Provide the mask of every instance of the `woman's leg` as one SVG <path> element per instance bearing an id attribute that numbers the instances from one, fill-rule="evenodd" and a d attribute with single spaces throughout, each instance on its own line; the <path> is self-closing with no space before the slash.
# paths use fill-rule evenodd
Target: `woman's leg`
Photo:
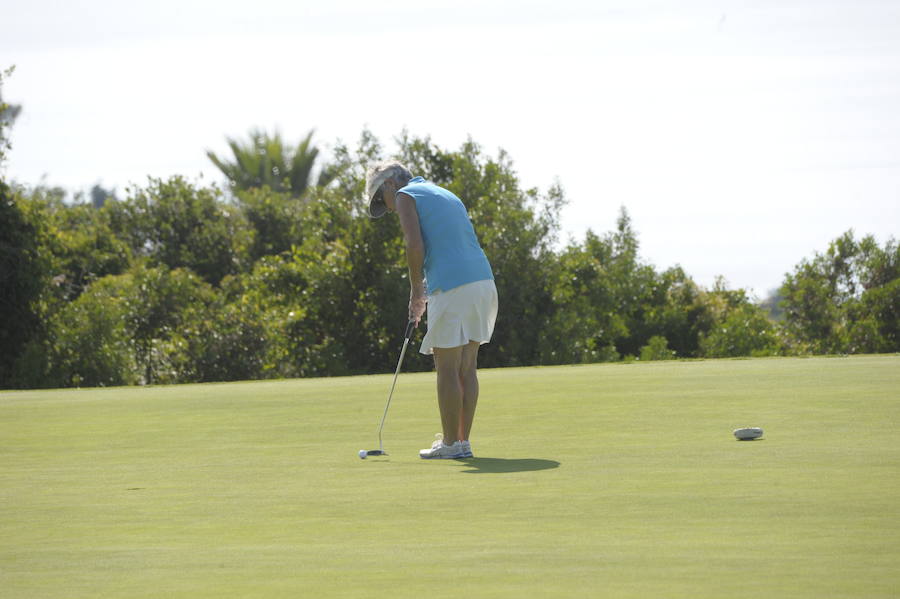
<path id="1" fill-rule="evenodd" d="M 464 346 L 453 348 L 433 348 L 437 377 L 437 389 L 439 408 L 442 424 L 444 445 L 451 445 L 459 440 L 460 418 L 463 411 L 463 388 L 460 376 Z"/>
<path id="2" fill-rule="evenodd" d="M 476 410 L 479 392 L 479 385 L 477 375 L 477 357 L 480 343 L 473 341 L 462 347 L 459 377 L 462 388 L 462 406 L 459 423 L 458 438 L 462 440 L 468 440 Z"/>

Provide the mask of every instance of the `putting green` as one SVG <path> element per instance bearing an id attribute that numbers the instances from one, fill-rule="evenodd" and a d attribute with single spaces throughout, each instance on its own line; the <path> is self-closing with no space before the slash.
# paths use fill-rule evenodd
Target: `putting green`
<path id="1" fill-rule="evenodd" d="M 385 430 L 387 457 L 359 460 L 357 450 L 377 448 L 376 432 L 392 376 L 184 386 L 0 393 L 0 595 L 7 597 L 422 597 L 434 594 L 464 597 L 897 597 L 900 590 L 900 356 L 869 356 L 846 358 L 729 360 L 490 370 L 481 372 L 482 400 L 472 440 L 475 460 L 421 461 L 416 455 L 438 429 L 432 374 L 401 374 Z M 730 431 L 741 426 L 763 426 L 764 439 L 738 443 Z"/>

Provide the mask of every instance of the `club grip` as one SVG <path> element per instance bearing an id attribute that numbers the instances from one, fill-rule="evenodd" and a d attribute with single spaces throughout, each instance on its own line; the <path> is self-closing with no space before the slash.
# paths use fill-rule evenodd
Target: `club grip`
<path id="1" fill-rule="evenodd" d="M 416 327 L 416 321 L 410 320 L 407 325 L 404 335 L 404 339 L 409 340 L 413 332 Z"/>

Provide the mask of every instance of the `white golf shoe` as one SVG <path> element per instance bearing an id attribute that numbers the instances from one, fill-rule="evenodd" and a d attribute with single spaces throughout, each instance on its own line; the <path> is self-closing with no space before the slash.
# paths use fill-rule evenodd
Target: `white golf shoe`
<path id="1" fill-rule="evenodd" d="M 464 457 L 464 448 L 462 442 L 457 441 L 450 445 L 445 445 L 443 441 L 443 434 L 437 434 L 431 448 L 420 450 L 419 454 L 421 459 L 458 459 Z"/>
<path id="2" fill-rule="evenodd" d="M 463 440 L 465 441 L 460 441 L 463 449 L 463 453 L 462 458 L 472 458 L 473 455 L 470 442 L 467 440 Z"/>

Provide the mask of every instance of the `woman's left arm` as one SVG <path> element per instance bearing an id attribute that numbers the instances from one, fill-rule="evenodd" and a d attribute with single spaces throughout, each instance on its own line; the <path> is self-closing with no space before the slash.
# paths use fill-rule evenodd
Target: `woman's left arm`
<path id="1" fill-rule="evenodd" d="M 412 197 L 404 193 L 398 193 L 395 198 L 396 208 L 404 235 L 410 282 L 409 318 L 418 324 L 425 311 L 426 303 L 424 272 L 424 258 L 425 250 L 418 217 L 415 201 Z"/>

